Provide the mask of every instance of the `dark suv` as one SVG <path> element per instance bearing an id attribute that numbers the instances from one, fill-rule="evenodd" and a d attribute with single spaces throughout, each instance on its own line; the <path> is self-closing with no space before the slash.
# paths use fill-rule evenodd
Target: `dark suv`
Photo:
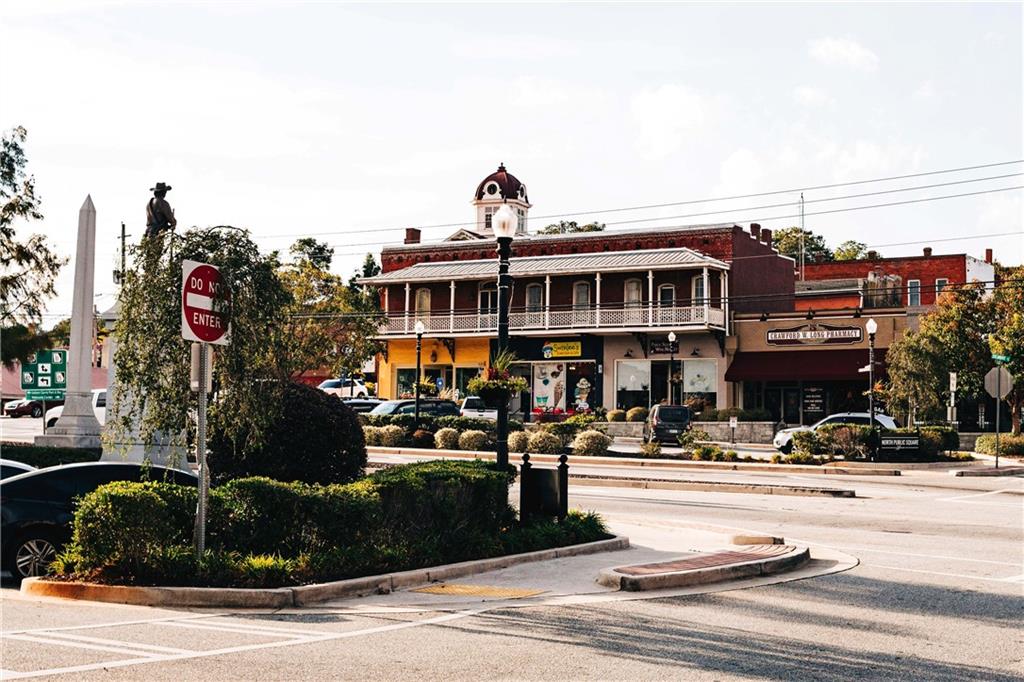
<path id="1" fill-rule="evenodd" d="M 420 398 L 420 415 L 432 417 L 451 416 L 460 416 L 460 408 L 454 401 L 432 398 Z M 415 414 L 415 399 L 386 400 L 375 407 L 369 414 L 379 415 Z"/>
<path id="2" fill-rule="evenodd" d="M 691 428 L 691 413 L 689 407 L 678 405 L 659 405 L 652 406 L 645 424 L 643 437 L 645 442 L 660 442 L 667 441 L 677 445 L 680 435 Z"/>

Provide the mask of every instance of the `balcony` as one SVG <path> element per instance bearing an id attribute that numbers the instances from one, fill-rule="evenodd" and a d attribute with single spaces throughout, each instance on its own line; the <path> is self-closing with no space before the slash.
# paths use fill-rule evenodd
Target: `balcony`
<path id="1" fill-rule="evenodd" d="M 721 308 L 706 306 L 602 306 L 588 308 L 523 310 L 513 311 L 510 315 L 510 332 L 524 334 L 536 333 L 543 334 L 553 330 L 571 330 L 575 332 L 620 331 L 642 331 L 652 329 L 694 330 L 725 329 L 725 312 Z M 440 311 L 426 316 L 414 313 L 389 315 L 381 329 L 380 336 L 386 338 L 413 336 L 416 320 L 423 321 L 427 333 L 469 336 L 485 336 L 497 332 L 497 314 L 493 312 L 465 314 L 447 313 Z"/>

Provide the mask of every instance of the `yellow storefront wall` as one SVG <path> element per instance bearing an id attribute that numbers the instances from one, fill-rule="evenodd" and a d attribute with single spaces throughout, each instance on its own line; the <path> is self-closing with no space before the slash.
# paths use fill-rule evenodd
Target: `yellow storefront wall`
<path id="1" fill-rule="evenodd" d="M 440 340 L 424 337 L 422 341 L 421 362 L 421 369 L 432 368 L 447 368 L 454 378 L 454 368 L 484 368 L 487 364 L 489 356 L 489 338 L 455 338 L 455 356 L 453 361 L 448 349 Z M 386 362 L 384 355 L 378 355 L 378 397 L 385 399 L 398 399 L 397 374 L 398 369 L 416 369 L 416 339 L 387 340 L 388 353 Z"/>

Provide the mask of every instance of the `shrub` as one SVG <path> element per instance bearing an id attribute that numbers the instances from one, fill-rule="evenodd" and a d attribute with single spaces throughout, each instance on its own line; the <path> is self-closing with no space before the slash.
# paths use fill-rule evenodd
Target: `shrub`
<path id="1" fill-rule="evenodd" d="M 729 450 L 724 453 L 723 461 L 734 462 L 739 460 L 738 453 L 732 450 Z"/>
<path id="2" fill-rule="evenodd" d="M 364 439 L 366 446 L 377 446 L 381 445 L 382 438 L 381 433 L 381 427 L 373 426 L 363 426 Z"/>
<path id="3" fill-rule="evenodd" d="M 297 383 L 289 383 L 283 390 L 280 401 L 280 413 L 263 434 L 261 445 L 246 447 L 251 434 L 244 432 L 231 437 L 223 426 L 234 415 L 220 414 L 211 420 L 210 467 L 218 481 L 250 476 L 267 476 L 280 480 L 296 480 L 321 483 L 349 482 L 361 476 L 366 463 L 366 452 L 363 430 L 354 412 L 340 400 L 317 389 Z"/>
<path id="4" fill-rule="evenodd" d="M 1015 436 L 1007 433 L 1001 433 L 999 440 L 999 455 L 1024 456 L 1024 434 Z M 994 434 L 986 434 L 978 437 L 975 447 L 975 451 L 983 454 L 992 455 L 996 454 Z"/>
<path id="5" fill-rule="evenodd" d="M 535 431 L 529 435 L 527 452 L 537 454 L 561 454 L 564 448 L 561 438 L 545 431 Z"/>
<path id="6" fill-rule="evenodd" d="M 585 456 L 602 456 L 606 455 L 612 439 L 600 431 L 592 430 L 585 430 L 576 435 L 572 446 L 574 455 Z"/>
<path id="7" fill-rule="evenodd" d="M 487 447 L 489 438 L 486 432 L 478 430 L 468 430 L 459 434 L 458 440 L 459 450 L 465 450 L 476 451 L 483 450 Z"/>
<path id="8" fill-rule="evenodd" d="M 509 452 L 521 453 L 528 452 L 529 436 L 525 431 L 518 431 L 516 432 L 510 432 L 508 439 Z"/>
<path id="9" fill-rule="evenodd" d="M 782 461 L 787 464 L 812 465 L 820 465 L 826 460 L 804 452 L 795 452 L 786 456 Z"/>
<path id="10" fill-rule="evenodd" d="M 380 428 L 380 445 L 387 447 L 400 447 L 405 444 L 406 435 L 406 431 L 403 427 L 396 424 L 390 424 Z"/>
<path id="11" fill-rule="evenodd" d="M 42 468 L 71 463 L 99 461 L 102 451 L 98 449 L 55 447 L 46 447 L 10 442 L 3 442 L 0 446 L 3 458 L 20 462 L 38 468 Z"/>
<path id="12" fill-rule="evenodd" d="M 711 437 L 706 431 L 699 429 L 691 428 L 678 436 L 677 440 L 682 447 L 687 448 L 691 448 L 698 442 L 705 441 L 709 441 Z"/>
<path id="13" fill-rule="evenodd" d="M 700 445 L 693 449 L 693 460 L 710 461 L 714 460 L 716 456 L 721 456 L 722 452 L 721 448 L 715 445 Z"/>
<path id="14" fill-rule="evenodd" d="M 770 459 L 770 463 L 775 464 L 781 464 L 783 460 L 783 456 L 779 453 L 773 453 Z"/>
<path id="15" fill-rule="evenodd" d="M 770 422 L 774 421 L 771 414 L 767 409 L 761 408 L 751 408 L 749 409 L 744 409 L 741 414 L 741 420 L 746 421 L 761 421 Z"/>
<path id="16" fill-rule="evenodd" d="M 586 427 L 598 421 L 598 418 L 592 414 L 576 414 L 567 418 L 564 423 L 574 425 L 580 427 Z"/>
<path id="17" fill-rule="evenodd" d="M 624 422 L 626 419 L 626 411 L 619 409 L 611 409 L 606 414 L 606 420 L 609 422 Z"/>
<path id="18" fill-rule="evenodd" d="M 655 442 L 647 442 L 640 445 L 640 453 L 642 457 L 646 457 L 657 458 L 662 456 L 662 448 L 659 442 L 653 441 Z"/>
<path id="19" fill-rule="evenodd" d="M 822 440 L 822 436 L 826 436 L 826 434 L 819 435 L 816 431 L 798 431 L 793 433 L 792 444 L 793 442 L 793 451 L 811 455 L 817 454 L 823 451 L 824 447 Z M 830 444 L 832 441 L 828 435 Z M 827 427 L 822 427 L 823 431 Z"/>
<path id="20" fill-rule="evenodd" d="M 629 409 L 626 413 L 626 422 L 642 422 L 646 421 L 648 414 L 647 408 L 643 407 L 636 407 Z"/>
<path id="21" fill-rule="evenodd" d="M 717 421 L 719 413 L 717 409 L 713 407 L 707 407 L 702 411 L 695 414 L 694 421 Z"/>
<path id="22" fill-rule="evenodd" d="M 413 447 L 420 448 L 433 448 L 434 444 L 434 433 L 424 429 L 417 429 L 412 435 L 411 439 Z"/>
<path id="23" fill-rule="evenodd" d="M 446 427 L 438 430 L 434 435 L 434 442 L 437 449 L 454 450 L 458 449 L 459 443 L 459 432 L 454 428 Z"/>

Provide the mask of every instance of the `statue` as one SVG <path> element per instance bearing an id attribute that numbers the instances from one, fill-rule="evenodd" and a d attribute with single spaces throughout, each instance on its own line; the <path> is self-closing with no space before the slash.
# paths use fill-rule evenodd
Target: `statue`
<path id="1" fill-rule="evenodd" d="M 147 227 L 144 239 L 159 236 L 168 229 L 173 230 L 176 226 L 176 221 L 173 210 L 165 198 L 167 192 L 173 188 L 163 182 L 158 182 L 155 187 L 150 190 L 154 192 L 154 197 L 147 203 Z"/>

